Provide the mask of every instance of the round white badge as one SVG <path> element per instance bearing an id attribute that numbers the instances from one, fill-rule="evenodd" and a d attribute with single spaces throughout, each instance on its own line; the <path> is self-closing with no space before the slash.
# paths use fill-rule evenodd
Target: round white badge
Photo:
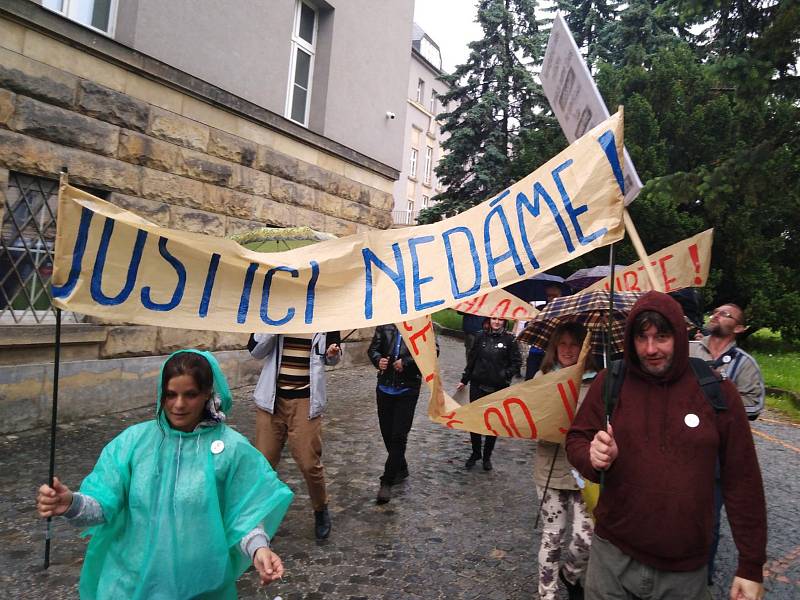
<path id="1" fill-rule="evenodd" d="M 221 440 L 216 440 L 212 442 L 211 447 L 211 452 L 214 454 L 220 454 L 224 449 L 225 445 L 223 441 Z"/>
<path id="2" fill-rule="evenodd" d="M 722 357 L 722 362 L 726 364 L 730 362 L 731 362 L 732 359 L 730 355 L 726 355 Z"/>
<path id="3" fill-rule="evenodd" d="M 499 348 L 503 348 L 505 347 L 503 343 L 498 343 L 497 347 Z"/>
<path id="4" fill-rule="evenodd" d="M 684 421 L 687 426 L 691 428 L 694 428 L 698 426 L 700 421 L 698 415 L 690 413 L 684 417 Z"/>

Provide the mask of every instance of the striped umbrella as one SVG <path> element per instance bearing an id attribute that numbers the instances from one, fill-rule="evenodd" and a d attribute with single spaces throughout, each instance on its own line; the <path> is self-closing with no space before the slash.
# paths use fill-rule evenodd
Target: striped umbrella
<path id="1" fill-rule="evenodd" d="M 557 298 L 547 304 L 518 337 L 519 341 L 529 344 L 542 350 L 546 350 L 552 333 L 559 324 L 567 322 L 576 322 L 585 326 L 592 333 L 592 352 L 597 356 L 603 355 L 607 335 L 607 322 L 610 304 L 609 291 L 599 290 L 576 295 Z M 612 330 L 610 344 L 612 354 L 617 355 L 623 353 L 625 320 L 635 303 L 643 294 L 639 292 L 614 292 L 614 298 Z"/>

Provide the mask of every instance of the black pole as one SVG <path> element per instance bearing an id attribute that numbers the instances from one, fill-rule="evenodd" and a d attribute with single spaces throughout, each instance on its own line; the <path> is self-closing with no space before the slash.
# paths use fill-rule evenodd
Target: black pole
<path id="1" fill-rule="evenodd" d="M 611 243 L 609 252 L 610 270 L 609 307 L 604 353 L 606 365 L 606 376 L 604 381 L 603 392 L 605 423 L 606 431 L 610 423 L 611 399 L 611 379 L 610 375 L 611 363 L 611 345 L 613 329 L 614 298 L 615 290 L 615 246 Z M 604 486 L 605 471 L 601 471 L 600 476 L 600 480 L 601 492 Z"/>
<path id="2" fill-rule="evenodd" d="M 61 309 L 56 308 L 55 350 L 53 378 L 53 393 L 51 419 L 50 438 L 49 472 L 48 481 L 50 486 L 54 486 L 55 466 L 56 431 L 58 408 L 58 390 L 60 359 L 61 335 L 61 318 L 62 314 Z M 52 518 L 48 516 L 46 525 L 44 569 L 48 569 L 50 562 L 50 551 Z"/>
<path id="3" fill-rule="evenodd" d="M 538 527 L 541 511 L 546 494 L 548 490 L 557 455 L 560 448 L 559 444 L 556 448 L 551 464 L 546 482 L 546 483 L 538 509 L 534 527 L 535 529 Z"/>
<path id="4" fill-rule="evenodd" d="M 51 415 L 50 442 L 48 485 L 54 486 L 55 466 L 56 433 L 58 409 L 58 391 L 60 362 L 62 310 L 56 306 L 55 310 L 56 318 L 53 382 L 53 393 Z M 46 522 L 45 541 L 44 564 L 43 568 L 48 570 L 50 563 L 50 552 L 52 525 L 52 517 L 48 517 Z M 65 165 L 61 170 L 59 186 L 59 201 L 63 192 L 63 188 L 68 182 L 68 169 Z"/>

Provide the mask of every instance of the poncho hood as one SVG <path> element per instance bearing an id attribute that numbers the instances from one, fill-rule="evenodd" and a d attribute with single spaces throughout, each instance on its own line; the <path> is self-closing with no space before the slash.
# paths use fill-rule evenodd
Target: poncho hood
<path id="1" fill-rule="evenodd" d="M 192 353 L 200 355 L 208 361 L 212 371 L 214 393 L 206 408 L 206 412 L 213 414 L 219 410 L 224 414 L 219 421 L 223 421 L 225 415 L 229 414 L 232 407 L 232 396 L 227 381 L 217 360 L 211 352 L 194 349 L 183 349 L 172 353 L 164 362 L 161 367 L 158 380 L 158 388 L 156 402 L 156 410 L 157 420 L 167 427 L 171 428 L 161 408 L 161 399 L 163 395 L 163 376 L 166 363 L 174 356 L 181 353 Z"/>

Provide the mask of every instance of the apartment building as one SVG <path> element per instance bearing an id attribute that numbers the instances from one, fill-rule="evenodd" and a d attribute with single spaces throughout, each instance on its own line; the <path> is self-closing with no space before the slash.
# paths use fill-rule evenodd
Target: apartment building
<path id="1" fill-rule="evenodd" d="M 430 206 L 435 195 L 443 191 L 435 174 L 435 168 L 442 154 L 442 135 L 436 117 L 445 109 L 439 97 L 449 90 L 448 86 L 437 79 L 443 74 L 440 47 L 415 23 L 412 34 L 411 55 L 406 103 L 404 114 L 405 124 L 403 146 L 405 152 L 401 174 L 394 187 L 394 197 L 393 222 L 395 226 L 414 225 L 421 210 Z"/>

